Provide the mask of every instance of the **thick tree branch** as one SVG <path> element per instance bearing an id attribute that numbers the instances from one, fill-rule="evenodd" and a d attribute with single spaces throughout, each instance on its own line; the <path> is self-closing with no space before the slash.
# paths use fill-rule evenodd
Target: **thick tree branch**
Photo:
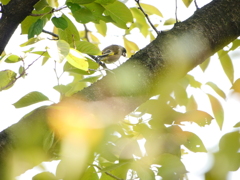
<path id="1" fill-rule="evenodd" d="M 239 0 L 214 0 L 211 3 L 196 11 L 194 15 L 184 22 L 177 23 L 172 30 L 159 34 L 157 38 L 145 48 L 141 50 L 133 56 L 125 63 L 106 76 L 101 80 L 93 84 L 89 87 L 77 93 L 72 97 L 64 100 L 57 105 L 46 109 L 40 109 L 25 117 L 18 123 L 12 126 L 0 133 L 0 176 L 6 173 L 3 168 L 6 163 L 6 157 L 11 155 L 13 149 L 18 150 L 20 156 L 25 150 L 21 142 L 27 143 L 28 148 L 41 150 L 44 152 L 42 142 L 48 131 L 48 122 L 55 131 L 56 129 L 55 125 L 59 118 L 63 117 L 61 113 L 64 115 L 72 114 L 79 119 L 86 121 L 94 128 L 99 128 L 115 122 L 121 119 L 160 90 L 161 92 L 167 85 L 167 83 L 171 83 L 185 75 L 186 73 L 235 39 L 240 35 L 240 5 Z M 47 157 L 43 156 L 33 162 L 27 158 L 22 160 L 33 165 L 42 161 Z M 64 114 L 65 108 L 72 112 Z M 45 116 L 50 112 L 50 119 Z M 51 114 L 54 114 L 52 119 Z"/>
<path id="2" fill-rule="evenodd" d="M 0 45 L 0 54 L 2 53 L 9 40 L 19 24 L 29 15 L 30 15 L 33 9 L 33 6 L 40 0 L 11 0 L 7 5 L 3 5 L 2 8 L 2 16 L 0 20 Z"/>

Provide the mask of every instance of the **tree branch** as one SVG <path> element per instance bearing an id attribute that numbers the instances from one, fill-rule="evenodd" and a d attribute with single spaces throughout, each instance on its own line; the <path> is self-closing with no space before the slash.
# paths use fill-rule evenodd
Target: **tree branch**
<path id="1" fill-rule="evenodd" d="M 155 94 L 163 91 L 168 83 L 173 83 L 199 64 L 219 50 L 230 43 L 240 35 L 240 3 L 236 0 L 215 0 L 197 11 L 187 20 L 176 24 L 172 30 L 160 33 L 154 41 L 131 57 L 128 61 L 117 68 L 100 80 L 69 98 L 65 99 L 53 108 L 41 108 L 26 116 L 16 124 L 8 128 L 0 133 L 0 177 L 2 178 L 7 173 L 6 168 L 12 168 L 8 163 L 7 159 L 15 149 L 18 153 L 18 159 L 32 166 L 51 157 L 43 156 L 47 154 L 44 150 L 42 143 L 47 131 L 50 131 L 49 124 L 55 124 L 47 117 L 50 110 L 60 118 L 62 113 L 64 113 L 64 109 L 59 110 L 59 107 L 68 107 L 77 118 L 87 122 L 96 120 L 97 124 L 91 123 L 93 125 L 100 125 L 105 126 L 117 122 Z M 31 150 L 35 150 L 32 154 L 26 155 L 26 147 L 21 144 L 27 145 Z M 37 156 L 37 159 L 32 159 L 34 152 L 43 152 L 42 156 Z M 83 117 L 80 112 L 85 112 Z"/>
<path id="2" fill-rule="evenodd" d="M 160 33 L 152 23 L 149 18 L 149 17 L 145 12 L 141 6 L 140 1 L 139 0 L 135 0 L 137 3 L 139 7 L 139 8 L 146 18 L 148 22 L 155 32 L 158 34 Z"/>
<path id="3" fill-rule="evenodd" d="M 2 53 L 9 40 L 19 24 L 29 15 L 30 15 L 33 9 L 33 6 L 40 0 L 22 0 L 20 3 L 19 0 L 12 0 L 6 5 L 2 5 L 2 9 L 1 7 L 2 12 L 2 16 L 0 20 L 0 45 L 0 54 Z"/>

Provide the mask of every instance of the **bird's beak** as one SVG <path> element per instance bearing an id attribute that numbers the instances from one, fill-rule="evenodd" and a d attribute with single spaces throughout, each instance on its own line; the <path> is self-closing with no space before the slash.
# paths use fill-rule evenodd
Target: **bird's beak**
<path id="1" fill-rule="evenodd" d="M 126 53 L 122 53 L 122 56 L 126 57 Z"/>

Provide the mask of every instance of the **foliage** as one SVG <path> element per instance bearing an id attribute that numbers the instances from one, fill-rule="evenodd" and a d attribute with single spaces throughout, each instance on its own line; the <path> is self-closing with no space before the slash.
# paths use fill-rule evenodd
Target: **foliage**
<path id="1" fill-rule="evenodd" d="M 160 177 L 164 179 L 184 179 L 188 171 L 181 159 L 187 151 L 197 153 L 207 153 L 208 151 L 200 137 L 196 133 L 184 130 L 183 126 L 188 123 L 193 123 L 203 128 L 216 121 L 221 130 L 225 122 L 223 103 L 226 99 L 226 93 L 214 82 L 201 83 L 193 76 L 189 74 L 171 86 L 167 93 L 155 96 L 139 107 L 121 122 L 105 128 L 103 132 L 91 132 L 98 138 L 93 138 L 94 143 L 86 147 L 73 139 L 66 139 L 62 148 L 63 154 L 70 158 L 63 157 L 57 168 L 56 175 L 47 172 L 43 172 L 33 177 L 34 180 L 40 177 L 51 179 L 77 178 L 86 180 L 101 179 L 155 179 Z M 99 65 L 87 55 L 99 55 L 101 52 L 98 46 L 101 42 L 100 38 L 107 36 L 112 25 L 124 31 L 122 38 L 129 57 L 140 49 L 137 42 L 129 40 L 137 29 L 144 37 L 150 41 L 154 39 L 154 34 L 144 15 L 137 6 L 129 7 L 121 1 L 113 0 L 67 0 L 64 5 L 59 6 L 60 1 L 40 0 L 35 6 L 32 16 L 27 17 L 21 24 L 21 33 L 29 38 L 21 46 L 22 50 L 21 55 L 6 52 L 2 54 L 0 61 L 5 64 L 18 66 L 18 72 L 10 69 L 0 71 L 0 90 L 6 91 L 13 87 L 19 79 L 24 78 L 32 65 L 42 59 L 42 66 L 37 67 L 41 69 L 48 62 L 54 62 L 56 75 L 58 82 L 52 86 L 60 96 L 59 100 L 65 97 L 69 97 L 102 77 L 102 72 L 99 72 Z M 236 130 L 240 125 L 236 125 L 233 132 L 225 134 L 220 140 L 218 152 L 214 154 L 216 161 L 211 169 L 206 174 L 207 179 L 218 179 L 217 177 L 225 176 L 230 171 L 236 171 L 239 167 L 239 134 Z M 240 40 L 236 39 L 228 50 L 222 50 L 218 52 L 219 61 L 226 76 L 232 85 L 233 91 L 239 93 L 239 79 L 235 81 L 233 62 L 229 53 L 237 49 L 240 44 Z M 205 112 L 199 109 L 195 94 L 192 95 L 189 89 L 202 89 L 206 84 L 215 92 L 211 94 L 205 93 L 205 97 L 208 97 L 211 105 L 213 117 L 209 112 Z M 52 98 L 37 91 L 32 91 L 13 104 L 16 108 L 20 108 L 51 99 Z M 152 5 L 141 3 L 143 10 L 151 17 L 156 16 L 163 21 L 162 26 L 172 25 L 176 22 L 176 18 L 165 19 L 159 9 Z M 56 66 L 61 67 L 62 74 L 73 77 L 69 84 L 60 84 L 61 75 L 57 75 Z M 52 40 L 43 36 L 43 29 L 48 28 L 53 27 L 51 31 L 59 36 L 59 40 Z M 209 60 L 201 64 L 200 68 L 204 71 L 211 65 Z M 190 0 L 182 0 L 187 7 L 193 4 Z M 52 134 L 45 138 L 52 141 Z M 158 23 L 153 25 L 161 29 Z M 35 59 L 29 62 L 29 57 Z M 0 2 L 7 4 L 6 0 Z M 179 110 L 183 107 L 184 111 Z M 67 172 L 62 173 L 63 169 Z"/>

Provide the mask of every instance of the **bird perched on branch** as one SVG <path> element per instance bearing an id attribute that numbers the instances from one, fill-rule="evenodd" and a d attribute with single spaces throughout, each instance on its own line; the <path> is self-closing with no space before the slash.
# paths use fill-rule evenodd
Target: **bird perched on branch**
<path id="1" fill-rule="evenodd" d="M 101 61 L 107 64 L 113 63 L 115 62 L 122 56 L 126 57 L 126 49 L 124 47 L 117 45 L 111 45 L 107 47 L 102 50 L 102 55 L 98 56 L 97 55 L 97 60 L 100 61 Z"/>

